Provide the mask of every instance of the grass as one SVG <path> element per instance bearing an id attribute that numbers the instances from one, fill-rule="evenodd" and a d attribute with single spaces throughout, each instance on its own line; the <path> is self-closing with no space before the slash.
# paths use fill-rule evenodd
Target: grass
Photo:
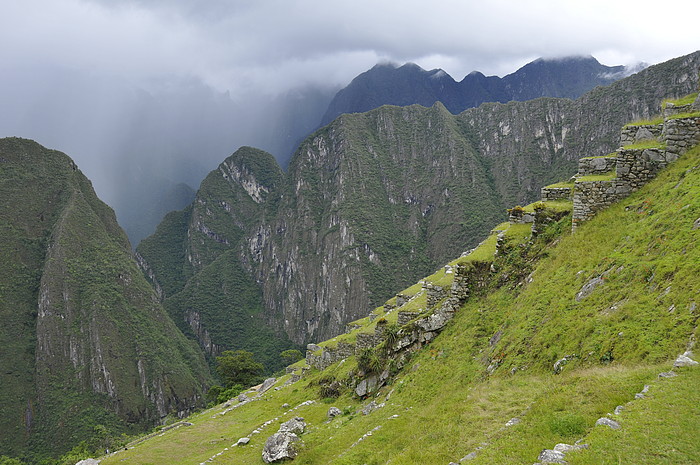
<path id="1" fill-rule="evenodd" d="M 642 140 L 635 143 L 624 146 L 623 149 L 628 150 L 632 150 L 653 149 L 651 148 L 660 149 L 665 149 L 665 144 L 655 139 L 650 139 L 648 140 Z"/>
<path id="2" fill-rule="evenodd" d="M 696 111 L 698 112 L 689 112 L 681 113 L 669 116 L 667 119 L 671 120 L 675 119 L 696 118 L 700 117 L 700 111 Z"/>
<path id="3" fill-rule="evenodd" d="M 615 172 L 611 172 L 598 175 L 588 175 L 577 178 L 576 183 L 585 182 L 593 182 L 608 181 L 612 181 L 616 176 Z"/>
<path id="4" fill-rule="evenodd" d="M 657 378 L 650 381 L 651 388 L 645 399 L 638 400 L 626 406 L 619 418 L 623 428 L 617 431 L 606 428 L 595 428 L 586 438 L 589 448 L 566 457 L 571 465 L 597 464 L 642 463 L 651 465 L 672 464 L 696 464 L 700 455 L 700 443 L 697 439 L 697 433 L 700 429 L 700 412 L 697 407 L 700 403 L 700 369 L 694 368 L 681 370 L 678 377 L 666 379 Z"/>
<path id="5" fill-rule="evenodd" d="M 664 108 L 670 103 L 676 106 L 680 106 L 690 104 L 694 102 L 698 96 L 697 92 L 685 96 L 678 99 L 667 99 L 662 102 L 662 108 Z"/>
<path id="6" fill-rule="evenodd" d="M 636 120 L 632 122 L 625 124 L 624 127 L 639 126 L 654 126 L 661 125 L 664 121 L 664 116 L 660 115 L 653 118 Z"/>

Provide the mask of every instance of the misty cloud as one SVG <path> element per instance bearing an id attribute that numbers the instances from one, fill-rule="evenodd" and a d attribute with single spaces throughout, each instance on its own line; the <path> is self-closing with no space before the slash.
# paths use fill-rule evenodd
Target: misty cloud
<path id="1" fill-rule="evenodd" d="M 169 189 L 186 182 L 194 190 L 203 176 L 242 144 L 258 146 L 284 161 L 298 141 L 294 135 L 314 130 L 332 94 L 360 73 L 381 61 L 414 62 L 426 69 L 441 68 L 458 80 L 473 70 L 504 76 L 536 58 L 590 53 L 605 64 L 654 63 L 694 51 L 700 40 L 694 28 L 646 27 L 659 24 L 659 12 L 630 1 L 614 2 L 599 0 L 584 2 L 439 0 L 435 2 L 371 0 L 335 2 L 324 0 L 0 0 L 0 137 L 18 135 L 69 153 L 94 183 L 98 194 L 123 216 L 147 184 Z M 682 8 L 684 17 L 698 17 L 700 6 L 688 1 Z M 297 118 L 301 104 L 312 110 Z"/>

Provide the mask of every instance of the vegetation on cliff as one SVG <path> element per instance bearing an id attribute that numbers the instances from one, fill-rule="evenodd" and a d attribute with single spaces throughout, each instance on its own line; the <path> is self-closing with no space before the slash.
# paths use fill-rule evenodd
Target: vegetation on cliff
<path id="1" fill-rule="evenodd" d="M 13 456 L 27 455 L 36 459 L 61 453 L 99 433 L 106 437 L 141 431 L 171 414 L 185 414 L 202 402 L 203 391 L 209 380 L 208 369 L 197 347 L 180 333 L 158 302 L 154 292 L 134 262 L 127 238 L 116 222 L 113 211 L 97 198 L 90 183 L 68 156 L 28 140 L 10 138 L 0 140 L 0 307 L 1 328 L 0 389 L 0 451 Z"/>
<path id="2" fill-rule="evenodd" d="M 567 463 L 607 463 L 692 464 L 700 459 L 696 432 L 700 426 L 699 367 L 673 367 L 673 360 L 693 345 L 698 333 L 697 285 L 700 274 L 700 147 L 695 147 L 640 190 L 571 231 L 571 215 L 555 219 L 531 238 L 528 225 L 498 225 L 489 239 L 471 254 L 450 263 L 485 263 L 477 287 L 440 334 L 397 367 L 382 361 L 384 346 L 346 356 L 322 370 L 304 367 L 304 361 L 293 364 L 274 389 L 237 407 L 236 399 L 190 418 L 191 426 L 166 433 L 103 460 L 102 464 L 157 463 L 200 463 L 211 458 L 216 464 L 259 463 L 264 441 L 281 423 L 295 415 L 303 416 L 310 428 L 301 436 L 304 443 L 294 463 L 374 464 L 387 463 L 449 463 L 470 455 L 470 463 L 522 464 L 536 462 L 540 451 L 580 440 L 589 447 L 566 454 Z M 426 301 L 420 285 L 408 288 L 373 312 L 375 316 L 354 323 L 349 333 L 320 344 L 319 351 L 359 341 L 361 332 L 375 333 L 377 327 L 396 328 L 396 310 L 425 309 Z M 386 387 L 357 398 L 356 378 L 387 368 L 390 374 Z M 451 282 L 444 268 L 424 280 L 435 285 Z M 615 420 L 621 429 L 595 425 L 602 416 Z M 339 407 L 340 414 L 331 419 L 326 415 L 331 405 Z M 537 213 L 547 202 L 522 208 Z M 566 212 L 566 202 L 559 201 L 554 210 Z M 244 445 L 235 445 L 242 436 L 251 439 Z"/>

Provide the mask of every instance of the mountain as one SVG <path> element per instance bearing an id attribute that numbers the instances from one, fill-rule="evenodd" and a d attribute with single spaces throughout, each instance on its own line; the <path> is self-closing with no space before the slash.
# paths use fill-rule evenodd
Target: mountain
<path id="1" fill-rule="evenodd" d="M 0 328 L 0 412 L 0 454 L 27 455 L 35 459 L 58 455 L 99 433 L 109 436 L 142 431 L 170 415 L 181 416 L 202 404 L 202 392 L 209 380 L 208 368 L 199 350 L 182 335 L 162 308 L 155 293 L 136 265 L 126 236 L 117 223 L 114 212 L 97 198 L 90 182 L 67 155 L 45 148 L 30 140 L 15 138 L 0 139 L 0 316 L 3 323 Z"/>
<path id="2" fill-rule="evenodd" d="M 304 140 L 284 174 L 269 154 L 247 148 L 235 153 L 205 179 L 192 206 L 173 214 L 137 250 L 149 277 L 160 290 L 176 322 L 196 335 L 202 347 L 230 347 L 231 342 L 213 334 L 223 330 L 220 323 L 249 310 L 259 316 L 275 334 L 298 344 L 327 339 L 344 331 L 345 325 L 461 252 L 477 245 L 492 225 L 504 218 L 507 206 L 527 203 L 538 197 L 541 186 L 573 173 L 579 156 L 612 152 L 619 144 L 619 128 L 624 122 L 656 114 L 661 98 L 686 94 L 697 88 L 700 52 L 648 68 L 609 86 L 597 88 L 576 100 L 543 98 L 530 101 L 485 104 L 454 116 L 439 102 L 429 108 L 416 105 L 406 107 L 384 106 L 366 113 L 345 114 Z M 218 294 L 235 293 L 238 284 L 214 270 L 227 262 L 250 297 L 247 305 L 231 310 L 212 301 L 205 312 L 193 302 L 194 296 L 204 300 L 214 292 L 197 281 L 203 271 L 218 277 Z M 254 342 L 240 338 L 233 342 L 245 348 Z M 178 294 L 187 288 L 191 294 Z"/>
<path id="3" fill-rule="evenodd" d="M 260 463 L 331 464 L 396 464 L 452 463 L 487 464 L 566 463 L 577 465 L 596 463 L 691 464 L 700 462 L 700 367 L 698 363 L 698 288 L 700 272 L 700 107 L 671 114 L 678 101 L 667 104 L 664 117 L 627 126 L 622 131 L 644 139 L 616 151 L 614 172 L 595 176 L 582 169 L 610 159 L 594 152 L 581 161 L 575 183 L 563 182 L 548 189 L 573 189 L 573 196 L 511 208 L 510 220 L 494 226 L 484 241 L 467 255 L 454 248 L 450 261 L 349 325 L 346 333 L 307 348 L 307 358 L 288 367 L 285 373 L 262 389 L 248 389 L 244 394 L 188 419 L 192 426 L 162 432 L 101 459 L 101 465 L 214 463 L 239 464 Z M 634 166 L 659 175 L 635 192 L 614 202 L 572 232 L 578 203 L 589 187 L 633 179 L 628 155 L 635 154 Z M 683 140 L 691 149 L 676 159 L 670 148 Z M 618 194 L 614 190 L 601 195 L 601 203 Z M 683 101 L 700 103 L 696 94 Z"/>
<path id="4" fill-rule="evenodd" d="M 472 72 L 459 82 L 443 71 L 438 69 L 427 71 L 412 63 L 397 67 L 391 64 L 381 64 L 358 76 L 346 87 L 338 92 L 330 103 L 322 120 L 324 126 L 343 113 L 365 112 L 383 105 L 407 106 L 413 104 L 429 106 L 438 101 L 442 102 L 451 113 L 456 114 L 486 102 L 524 101 L 542 97 L 557 97 L 575 99 L 597 86 L 609 84 L 639 70 L 640 67 L 629 69 L 623 66 L 604 66 L 594 58 L 590 56 L 553 59 L 539 59 L 502 78 L 495 76 L 486 76 L 479 72 Z"/>

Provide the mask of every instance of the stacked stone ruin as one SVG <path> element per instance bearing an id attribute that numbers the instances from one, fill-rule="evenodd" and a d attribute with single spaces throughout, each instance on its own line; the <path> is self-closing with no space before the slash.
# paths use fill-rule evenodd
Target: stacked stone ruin
<path id="1" fill-rule="evenodd" d="M 584 157 L 579 160 L 578 173 L 573 177 L 574 187 L 544 187 L 541 191 L 541 200 L 546 201 L 573 198 L 572 230 L 575 231 L 580 224 L 590 219 L 600 211 L 637 190 L 656 176 L 658 172 L 677 159 L 689 149 L 700 142 L 700 116 L 682 116 L 688 114 L 697 114 L 698 110 L 695 103 L 679 106 L 667 104 L 663 113 L 663 121 L 658 124 L 627 125 L 621 130 L 620 147 L 614 154 L 596 157 Z M 603 179 L 590 179 L 593 175 Z M 637 144 L 644 148 L 633 148 Z"/>
<path id="2" fill-rule="evenodd" d="M 472 290 L 483 285 L 484 276 L 488 274 L 488 266 L 484 264 L 467 266 L 459 263 L 450 269 L 455 277 L 449 289 L 425 282 L 419 294 L 426 294 L 427 308 L 416 311 L 405 311 L 399 309 L 411 299 L 403 294 L 396 295 L 397 305 L 385 305 L 384 310 L 388 312 L 398 310 L 397 326 L 401 328 L 398 339 L 387 350 L 393 354 L 415 350 L 434 339 L 452 318 L 459 307 L 466 301 Z M 378 321 L 373 332 L 358 332 L 354 343 L 339 341 L 334 347 L 328 346 L 324 347 L 314 344 L 307 344 L 306 361 L 309 366 L 322 370 L 352 355 L 360 355 L 364 350 L 375 348 L 386 340 L 387 324 L 382 324 Z M 360 329 L 359 325 L 350 324 L 347 329 L 348 333 Z M 371 321 L 377 318 L 376 313 L 371 313 Z"/>

